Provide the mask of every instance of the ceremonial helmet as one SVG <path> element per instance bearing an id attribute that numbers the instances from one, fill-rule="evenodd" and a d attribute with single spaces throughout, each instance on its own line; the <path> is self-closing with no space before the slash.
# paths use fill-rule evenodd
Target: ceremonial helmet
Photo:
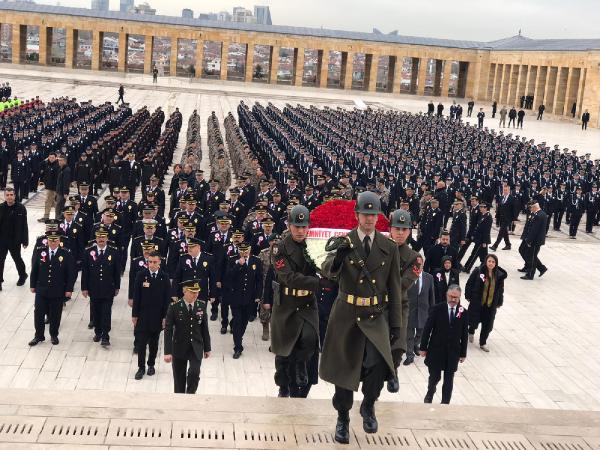
<path id="1" fill-rule="evenodd" d="M 309 218 L 310 214 L 308 209 L 302 205 L 295 205 L 289 213 L 288 222 L 291 225 L 305 227 L 309 225 Z"/>
<path id="2" fill-rule="evenodd" d="M 375 193 L 370 191 L 366 191 L 358 194 L 357 201 L 355 206 L 355 210 L 357 213 L 370 214 L 379 214 L 381 211 L 381 205 L 379 196 Z"/>
<path id="3" fill-rule="evenodd" d="M 412 221 L 411 212 L 399 209 L 394 211 L 391 215 L 390 220 L 390 226 L 397 228 L 412 228 Z"/>

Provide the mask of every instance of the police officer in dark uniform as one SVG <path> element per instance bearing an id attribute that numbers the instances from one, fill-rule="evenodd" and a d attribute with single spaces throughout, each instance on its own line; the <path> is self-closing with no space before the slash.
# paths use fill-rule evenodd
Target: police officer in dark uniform
<path id="1" fill-rule="evenodd" d="M 288 218 L 289 234 L 273 247 L 272 262 L 275 272 L 275 281 L 273 285 L 273 303 L 271 321 L 271 349 L 275 355 L 275 382 L 279 389 L 279 397 L 286 397 L 290 395 L 289 386 L 293 382 L 298 386 L 306 386 L 308 382 L 307 363 L 318 350 L 319 342 L 319 319 L 315 296 L 320 287 L 335 287 L 335 284 L 326 279 L 317 277 L 317 267 L 306 258 L 306 237 L 309 224 L 309 211 L 305 206 L 297 205 L 291 209 Z"/>
<path id="2" fill-rule="evenodd" d="M 138 271 L 134 284 L 132 315 L 132 322 L 138 333 L 138 370 L 135 375 L 135 380 L 140 380 L 146 372 L 146 346 L 149 348 L 147 375 L 151 376 L 155 374 L 155 362 L 160 334 L 165 324 L 165 317 L 170 301 L 170 282 L 167 274 L 161 268 L 161 257 L 158 252 L 154 251 L 148 255 L 148 268 Z"/>
<path id="3" fill-rule="evenodd" d="M 135 281 L 138 272 L 148 268 L 148 260 L 149 256 L 155 249 L 155 244 L 151 242 L 145 242 L 141 244 L 143 254 L 140 257 L 132 259 L 130 263 L 128 289 L 128 306 L 133 308 L 133 300 Z M 138 345 L 138 336 L 137 327 L 134 327 L 133 333 L 134 335 L 133 353 L 137 353 Z"/>
<path id="4" fill-rule="evenodd" d="M 545 245 L 546 229 L 548 218 L 546 213 L 541 209 L 537 200 L 530 200 L 528 205 L 531 211 L 529 223 L 523 241 L 525 245 L 524 250 L 525 267 L 528 271 L 520 278 L 526 280 L 533 280 L 536 270 L 539 270 L 540 277 L 548 270 L 546 266 L 542 264 L 538 257 L 541 246 Z"/>
<path id="5" fill-rule="evenodd" d="M 202 250 L 202 241 L 196 238 L 189 238 L 187 241 L 187 253 L 179 258 L 176 268 L 172 276 L 172 291 L 171 296 L 175 301 L 183 295 L 181 283 L 191 279 L 198 280 L 201 288 L 199 296 L 200 300 L 207 302 L 209 301 L 214 302 L 216 294 L 217 271 L 218 269 L 213 255 L 207 252 Z"/>
<path id="6" fill-rule="evenodd" d="M 187 280 L 182 283 L 183 297 L 178 301 L 173 303 L 168 307 L 165 324 L 164 353 L 164 362 L 172 364 L 174 383 L 174 393 L 180 393 L 195 394 L 199 383 L 200 371 L 202 359 L 210 357 L 211 345 L 207 314 L 207 302 L 198 299 L 198 294 L 201 289 L 199 280 Z"/>
<path id="7" fill-rule="evenodd" d="M 121 279 L 120 254 L 117 248 L 108 245 L 108 231 L 101 226 L 95 233 L 96 239 L 95 244 L 85 249 L 82 260 L 82 274 L 81 283 L 82 295 L 86 298 L 90 297 L 90 304 L 94 312 L 94 342 L 100 342 L 104 348 L 110 345 L 109 333 L 111 328 L 111 318 L 112 306 L 114 298 L 119 292 Z"/>
<path id="8" fill-rule="evenodd" d="M 483 264 L 488 253 L 488 246 L 491 242 L 491 230 L 493 223 L 492 215 L 489 212 L 489 205 L 485 202 L 479 203 L 480 215 L 472 235 L 472 240 L 475 246 L 464 267 L 464 272 L 469 273 L 478 256 L 482 264 Z"/>
<path id="9" fill-rule="evenodd" d="M 367 191 L 359 194 L 355 208 L 358 226 L 345 237 L 337 239 L 329 246 L 331 250 L 322 266 L 323 274 L 331 279 L 337 279 L 339 286 L 338 296 L 331 312 L 321 358 L 320 371 L 321 378 L 336 385 L 332 403 L 338 414 L 335 435 L 335 440 L 340 443 L 349 443 L 349 413 L 353 400 L 353 391 L 357 391 L 362 381 L 363 401 L 360 410 L 363 421 L 363 428 L 366 433 L 376 433 L 378 428 L 374 405 L 379 396 L 384 383 L 395 371 L 392 353 L 392 347 L 406 352 L 406 329 L 408 314 L 408 303 L 404 301 L 402 293 L 402 278 L 399 253 L 396 244 L 374 229 L 381 208 L 379 195 Z"/>
<path id="10" fill-rule="evenodd" d="M 35 294 L 34 316 L 35 336 L 28 344 L 32 347 L 45 340 L 44 334 L 45 330 L 44 317 L 47 313 L 49 321 L 49 328 L 52 344 L 56 346 L 59 342 L 58 336 L 64 300 L 71 297 L 77 274 L 73 257 L 68 250 L 60 246 L 60 234 L 56 231 L 51 231 L 46 234 L 48 244 L 33 251 L 30 279 L 30 291 Z"/>
<path id="11" fill-rule="evenodd" d="M 242 341 L 250 318 L 256 316 L 257 307 L 261 300 L 263 286 L 262 263 L 256 256 L 250 254 L 250 244 L 243 242 L 238 246 L 239 254 L 228 259 L 225 277 L 224 296 L 231 309 L 234 346 L 233 359 L 239 359 L 243 351 Z"/>

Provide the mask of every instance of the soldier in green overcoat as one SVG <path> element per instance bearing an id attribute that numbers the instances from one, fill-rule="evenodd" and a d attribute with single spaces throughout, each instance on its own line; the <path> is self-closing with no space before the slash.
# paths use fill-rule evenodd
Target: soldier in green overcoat
<path id="1" fill-rule="evenodd" d="M 397 246 L 400 258 L 400 263 L 402 278 L 402 290 L 403 302 L 408 303 L 408 295 L 407 291 L 418 278 L 415 268 L 418 264 L 419 253 L 411 249 L 407 242 L 411 236 L 412 223 L 411 212 L 399 209 L 393 212 L 390 216 L 390 237 Z M 392 376 L 388 379 L 387 386 L 388 391 L 393 392 L 398 392 L 399 388 L 399 384 L 397 374 L 397 369 L 400 363 L 406 346 L 405 341 L 405 335 L 403 335 L 403 339 L 399 339 L 392 348 L 392 354 L 395 370 Z"/>
<path id="2" fill-rule="evenodd" d="M 363 429 L 368 433 L 376 433 L 378 426 L 373 405 L 379 396 L 384 383 L 395 371 L 392 355 L 392 347 L 405 350 L 406 324 L 408 304 L 402 295 L 400 257 L 396 244 L 375 229 L 378 215 L 381 210 L 379 195 L 366 191 L 358 195 L 355 211 L 359 226 L 352 230 L 345 239 L 338 239 L 337 249 L 329 253 L 322 266 L 322 275 L 339 282 L 339 292 L 331 311 L 321 358 L 320 377 L 336 386 L 332 404 L 338 412 L 335 439 L 341 443 L 349 443 L 349 411 L 352 407 L 353 391 L 357 391 L 361 382 L 364 397 L 360 410 L 363 421 Z"/>
<path id="3" fill-rule="evenodd" d="M 271 350 L 275 355 L 275 382 L 279 389 L 279 397 L 289 397 L 289 385 L 293 382 L 296 386 L 305 387 L 308 383 L 307 363 L 319 349 L 319 319 L 315 293 L 322 287 L 330 288 L 336 284 L 328 280 L 317 276 L 317 268 L 306 253 L 306 238 L 309 222 L 309 210 L 301 205 L 296 205 L 291 210 L 288 217 L 288 228 L 290 233 L 279 242 L 273 246 L 271 258 L 275 273 L 271 322 Z"/>

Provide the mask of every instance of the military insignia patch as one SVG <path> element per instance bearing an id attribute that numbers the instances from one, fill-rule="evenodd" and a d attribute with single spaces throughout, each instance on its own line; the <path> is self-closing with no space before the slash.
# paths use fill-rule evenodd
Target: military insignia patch
<path id="1" fill-rule="evenodd" d="M 208 266 L 208 262 L 206 261 L 203 262 L 203 267 L 207 267 Z"/>
<path id="2" fill-rule="evenodd" d="M 275 246 L 273 248 L 273 255 L 277 255 L 278 253 L 278 248 L 279 247 Z"/>
<path id="3" fill-rule="evenodd" d="M 64 258 L 63 256 L 59 256 L 58 260 L 59 258 L 59 262 L 62 262 Z"/>
<path id="4" fill-rule="evenodd" d="M 252 266 L 252 270 L 256 270 L 256 266 L 254 263 Z"/>
<path id="5" fill-rule="evenodd" d="M 112 255 L 109 255 L 107 259 L 109 261 L 113 260 L 112 259 Z"/>

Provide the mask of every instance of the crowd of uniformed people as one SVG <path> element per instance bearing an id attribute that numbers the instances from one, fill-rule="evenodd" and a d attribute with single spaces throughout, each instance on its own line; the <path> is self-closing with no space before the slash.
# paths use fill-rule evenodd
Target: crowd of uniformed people
<path id="1" fill-rule="evenodd" d="M 134 115 L 125 104 L 116 111 L 108 104 L 98 108 L 64 98 L 46 105 L 40 102 L 14 118 L 3 129 L 2 144 L 15 156 L 40 151 L 44 168 L 39 170 L 47 195 L 63 203 L 54 221 L 49 219 L 48 199 L 45 217 L 47 234 L 38 238 L 32 260 L 30 287 L 35 294 L 35 346 L 44 340 L 44 319 L 49 322 L 51 343 L 57 344 L 62 304 L 71 296 L 80 270 L 83 297 L 90 297 L 90 326 L 94 331 L 92 340 L 110 346 L 111 303 L 121 288 L 121 277 L 129 260 L 129 280 L 126 292 L 132 311 L 134 351 L 138 353 L 137 379 L 154 374 L 160 331 L 165 330 L 165 361 L 173 363 L 176 392 L 195 392 L 202 358 L 211 355 L 207 321 L 220 321 L 220 333 L 233 335 L 233 359 L 242 357 L 247 324 L 258 318 L 263 328 L 262 340 L 269 341 L 275 355 L 275 380 L 281 396 L 308 396 L 310 386 L 318 381 L 319 347 L 330 348 L 327 353 L 345 355 L 358 364 L 364 356 L 362 371 L 352 362 L 347 372 L 336 369 L 343 357 L 327 358 L 321 376 L 337 385 L 335 401 L 341 443 L 346 437 L 351 392 L 362 381 L 366 400 L 360 410 L 368 433 L 377 429 L 373 405 L 385 380 L 390 391 L 398 391 L 396 371 L 406 352 L 405 364 L 424 351 L 421 293 L 424 274 L 432 274 L 430 306 L 448 301 L 449 309 L 458 288 L 460 270 L 470 273 L 465 297 L 482 304 L 475 319 L 469 318 L 469 340 L 481 323 L 480 347 L 485 351 L 497 307 L 501 306 L 505 270 L 499 267 L 496 255 L 489 255 L 503 239 L 507 251 L 521 212 L 526 213 L 520 251 L 524 264 L 522 278 L 529 280 L 549 270 L 538 260 L 551 216 L 558 230 L 565 211 L 572 229 L 586 210 L 591 231 L 598 219 L 597 162 L 532 140 L 472 127 L 453 119 L 370 109 L 352 111 L 257 104 L 251 109 L 242 102 L 237 111 L 239 128 L 231 114 L 225 120 L 225 142 L 214 113 L 207 119 L 207 147 L 211 166 L 210 180 L 198 166 L 202 157 L 199 134 L 200 119 L 196 112 L 189 118 L 187 141 L 181 164 L 176 164 L 169 184 L 163 177 L 171 164 L 183 118 L 177 109 L 168 120 L 161 135 L 164 112 L 160 108 L 151 115 L 144 107 Z M 316 267 L 303 244 L 311 210 L 330 199 L 358 199 L 357 213 L 368 216 L 381 212 L 390 216 L 392 244 L 360 228 L 355 237 L 368 259 L 376 246 L 384 254 L 398 247 L 399 259 L 379 259 L 399 268 L 388 293 L 398 297 L 390 324 L 371 334 L 375 328 L 361 327 L 363 335 L 342 326 L 339 318 L 352 313 L 335 306 L 342 289 L 345 303 L 369 307 L 372 321 L 385 310 L 374 308 L 387 293 L 353 295 L 351 291 L 365 274 L 359 270 L 352 281 L 336 278 L 343 267 L 353 264 L 353 255 L 344 244 L 337 246 L 323 269 Z M 330 315 L 338 315 L 336 329 L 367 346 L 356 361 L 341 337 L 334 344 L 326 333 Z M 94 194 L 105 184 L 110 190 L 100 211 Z M 430 372 L 430 402 L 443 367 Z M 495 204 L 498 241 L 491 246 L 491 233 L 494 220 L 490 211 Z M 444 376 L 443 402 L 450 402 L 451 380 Z M 49 181 L 58 154 L 56 185 Z M 77 185 L 78 195 L 70 195 L 69 185 Z M 462 260 L 473 243 L 473 249 L 463 266 Z M 463 348 L 452 357 L 465 358 Z M 418 293 L 409 294 L 409 287 L 418 286 Z M 378 283 L 379 272 L 368 283 Z M 140 189 L 141 202 L 133 201 Z"/>

